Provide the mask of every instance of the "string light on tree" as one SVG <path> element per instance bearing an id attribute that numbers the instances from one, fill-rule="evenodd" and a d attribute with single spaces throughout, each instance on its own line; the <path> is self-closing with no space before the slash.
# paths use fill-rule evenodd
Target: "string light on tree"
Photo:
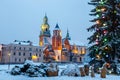
<path id="1" fill-rule="evenodd" d="M 100 17 L 100 15 L 98 14 L 95 16 Z"/>
<path id="2" fill-rule="evenodd" d="M 107 38 L 105 38 L 103 42 L 107 42 Z"/>
<path id="3" fill-rule="evenodd" d="M 96 24 L 100 24 L 100 20 L 98 20 L 97 19 Z"/>
<path id="4" fill-rule="evenodd" d="M 96 12 L 100 12 L 101 10 L 98 8 L 96 8 Z"/>
<path id="5" fill-rule="evenodd" d="M 106 45 L 105 50 L 108 50 L 108 47 Z"/>
<path id="6" fill-rule="evenodd" d="M 103 53 L 103 55 L 106 55 L 106 53 Z"/>
<path id="7" fill-rule="evenodd" d="M 91 40 L 89 42 L 90 44 L 94 44 L 89 47 L 89 49 L 90 57 L 93 58 L 98 59 L 100 56 L 100 59 L 104 60 L 106 62 L 110 62 L 110 64 L 115 60 L 117 54 L 115 54 L 117 49 L 118 51 L 119 49 L 119 47 L 116 47 L 120 45 L 116 43 L 119 43 L 120 43 L 120 41 L 117 40 L 120 38 L 119 34 L 120 30 L 119 28 L 120 24 L 119 25 L 120 21 L 120 17 L 119 13 L 120 7 L 120 0 L 92 0 L 89 4 L 94 6 L 96 8 L 93 8 L 91 12 L 92 16 L 96 17 L 90 21 L 92 22 L 95 21 L 95 25 L 94 23 L 90 28 L 89 26 L 88 31 L 92 31 L 95 30 L 95 31 L 92 36 L 91 36 L 87 39 Z M 95 47 L 99 49 L 98 52 L 95 48 Z M 95 64 L 100 64 L 96 62 L 97 63 L 92 63 Z M 94 56 L 93 54 L 94 51 Z M 117 42 L 115 43 L 115 41 Z M 114 59 L 112 59 L 113 57 Z"/>
<path id="8" fill-rule="evenodd" d="M 106 8 L 102 8 L 101 11 L 104 12 L 106 11 Z"/>
<path id="9" fill-rule="evenodd" d="M 106 26 L 108 24 L 104 23 L 103 26 Z"/>
<path id="10" fill-rule="evenodd" d="M 100 35 L 96 35 L 97 39 L 99 36 Z"/>
<path id="11" fill-rule="evenodd" d="M 107 32 L 107 30 L 104 30 L 103 33 L 106 34 Z"/>

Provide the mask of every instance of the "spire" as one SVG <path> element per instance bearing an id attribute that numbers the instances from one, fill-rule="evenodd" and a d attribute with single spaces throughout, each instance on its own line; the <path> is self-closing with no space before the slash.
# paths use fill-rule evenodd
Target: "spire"
<path id="1" fill-rule="evenodd" d="M 70 38 L 68 28 L 67 31 L 66 37 L 69 41 L 70 40 L 72 39 Z"/>
<path id="2" fill-rule="evenodd" d="M 44 24 L 47 24 L 48 22 L 48 18 L 45 12 L 45 15 L 43 19 Z"/>
<path id="3" fill-rule="evenodd" d="M 55 30 L 60 30 L 59 25 L 58 27 L 58 23 L 57 25 L 56 23 Z"/>
<path id="4" fill-rule="evenodd" d="M 46 15 L 46 13 L 43 19 L 43 24 L 41 26 L 41 30 L 40 35 L 43 36 L 50 37 L 51 36 L 49 28 L 50 28 L 49 24 L 48 23 L 48 17 Z"/>

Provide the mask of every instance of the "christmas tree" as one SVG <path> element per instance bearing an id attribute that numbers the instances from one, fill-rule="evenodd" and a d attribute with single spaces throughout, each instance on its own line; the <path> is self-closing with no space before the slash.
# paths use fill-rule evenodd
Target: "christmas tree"
<path id="1" fill-rule="evenodd" d="M 91 10 L 91 14 L 89 15 L 96 17 L 90 21 L 96 23 L 87 29 L 89 32 L 93 32 L 93 36 L 92 34 L 88 39 L 89 41 L 89 45 L 90 44 L 92 45 L 89 47 L 90 55 L 90 56 L 94 62 L 95 60 L 99 61 L 103 61 L 104 64 L 104 62 L 109 63 L 111 63 L 109 64 L 116 62 L 120 55 L 120 46 L 119 48 L 120 42 L 120 0 L 90 0 L 92 1 L 87 4 L 89 4 L 95 6 L 95 8 Z"/>

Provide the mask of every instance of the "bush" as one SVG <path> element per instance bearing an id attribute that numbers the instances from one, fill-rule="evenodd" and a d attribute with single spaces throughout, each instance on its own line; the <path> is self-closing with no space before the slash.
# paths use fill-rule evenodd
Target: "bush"
<path id="1" fill-rule="evenodd" d="M 26 64 L 22 65 L 24 66 L 20 68 L 19 66 L 15 66 L 11 71 L 11 74 L 14 75 L 20 75 L 21 74 L 26 75 L 31 77 L 35 77 L 48 76 L 46 75 L 46 71 L 47 67 L 46 69 L 47 66 L 44 64 L 36 65 L 32 63 L 34 62 L 30 61 L 28 61 L 24 63 Z"/>
<path id="2" fill-rule="evenodd" d="M 20 72 L 20 67 L 18 66 L 14 66 L 16 67 L 12 68 L 11 73 L 13 75 L 20 75 L 21 71 Z"/>
<path id="3" fill-rule="evenodd" d="M 75 64 L 69 64 L 66 69 L 64 69 L 61 73 L 61 75 L 74 76 L 80 76 L 80 71 L 77 65 Z"/>

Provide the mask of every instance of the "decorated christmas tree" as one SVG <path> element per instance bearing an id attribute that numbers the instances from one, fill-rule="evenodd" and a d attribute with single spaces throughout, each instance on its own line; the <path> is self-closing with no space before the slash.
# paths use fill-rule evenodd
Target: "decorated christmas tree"
<path id="1" fill-rule="evenodd" d="M 92 63 L 96 64 L 93 62 L 102 61 L 104 64 L 105 62 L 111 64 L 117 62 L 118 62 L 118 61 L 120 54 L 120 46 L 119 48 L 120 42 L 120 0 L 90 0 L 92 1 L 87 4 L 89 4 L 95 6 L 95 8 L 91 10 L 91 14 L 89 15 L 94 16 L 94 19 L 90 21 L 95 23 L 90 27 L 87 29 L 89 32 L 93 32 L 93 35 L 92 35 L 88 38 L 89 42 L 89 44 L 91 44 L 90 48 L 89 46 L 90 56 L 92 59 L 91 63 Z"/>

